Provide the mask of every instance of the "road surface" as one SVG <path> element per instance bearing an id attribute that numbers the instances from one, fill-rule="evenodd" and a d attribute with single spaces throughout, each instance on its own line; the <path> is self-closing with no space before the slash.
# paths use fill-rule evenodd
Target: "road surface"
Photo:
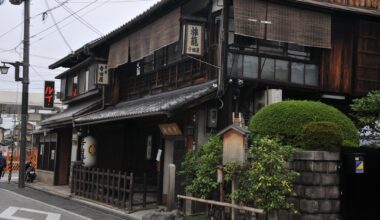
<path id="1" fill-rule="evenodd" d="M 97 219 L 106 220 L 114 220 L 129 219 L 124 216 L 120 216 L 114 213 L 103 211 L 105 210 L 100 210 L 75 201 L 36 190 L 27 187 L 22 189 L 18 189 L 16 184 L 0 182 L 0 220 L 88 220 L 92 219 L 97 220 Z"/>

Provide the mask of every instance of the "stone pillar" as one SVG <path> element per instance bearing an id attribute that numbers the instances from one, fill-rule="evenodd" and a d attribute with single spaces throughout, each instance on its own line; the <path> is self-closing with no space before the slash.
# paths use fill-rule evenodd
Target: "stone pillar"
<path id="1" fill-rule="evenodd" d="M 340 162 L 340 153 L 321 151 L 302 151 L 300 152 L 296 152 L 293 157 L 292 169 L 300 173 L 300 176 L 295 179 L 294 186 L 294 190 L 296 194 L 295 198 L 291 198 L 300 214 L 301 215 L 295 216 L 289 215 L 289 219 L 298 219 L 302 220 L 311 219 L 316 220 L 331 219 L 336 220 L 340 219 L 340 200 L 339 177 L 338 166 Z"/>

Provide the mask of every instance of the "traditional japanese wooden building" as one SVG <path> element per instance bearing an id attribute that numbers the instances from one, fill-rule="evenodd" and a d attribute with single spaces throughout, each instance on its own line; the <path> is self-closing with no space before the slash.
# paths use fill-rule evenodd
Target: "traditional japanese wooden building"
<path id="1" fill-rule="evenodd" d="M 84 137 L 91 136 L 96 139 L 96 168 L 127 172 L 139 176 L 158 177 L 158 195 L 160 202 L 165 202 L 168 177 L 167 168 L 170 163 L 180 166 L 186 151 L 194 149 L 206 141 L 209 134 L 219 131 L 232 122 L 232 112 L 241 112 L 247 121 L 262 106 L 286 99 L 305 99 L 322 101 L 347 111 L 352 98 L 359 97 L 371 90 L 380 89 L 380 2 L 376 0 L 337 0 L 333 1 L 313 0 L 163 0 L 140 15 L 108 34 L 82 47 L 51 65 L 50 68 L 65 67 L 69 69 L 56 77 L 61 80 L 61 100 L 69 107 L 64 111 L 40 123 L 49 133 L 40 137 L 40 144 L 45 146 L 40 158 L 49 157 L 49 149 L 54 149 L 57 154 L 49 169 L 53 184 L 68 184 L 73 163 L 81 159 L 81 142 Z"/>

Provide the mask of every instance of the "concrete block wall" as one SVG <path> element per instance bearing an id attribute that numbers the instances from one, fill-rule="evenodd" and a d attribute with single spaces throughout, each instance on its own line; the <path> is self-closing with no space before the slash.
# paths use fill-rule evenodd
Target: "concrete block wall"
<path id="1" fill-rule="evenodd" d="M 297 214 L 293 214 L 283 210 L 269 213 L 267 217 L 268 220 L 340 220 L 340 200 L 339 177 L 338 167 L 340 162 L 340 153 L 321 151 L 301 151 L 294 154 L 291 168 L 300 174 L 296 179 L 294 183 L 294 191 L 297 195 L 289 199 L 294 203 L 294 204 L 299 213 Z"/>

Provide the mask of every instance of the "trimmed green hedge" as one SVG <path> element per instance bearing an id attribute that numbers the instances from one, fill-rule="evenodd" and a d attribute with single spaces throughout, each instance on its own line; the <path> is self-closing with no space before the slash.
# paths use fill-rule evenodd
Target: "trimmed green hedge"
<path id="1" fill-rule="evenodd" d="M 342 145 L 343 139 L 343 134 L 341 130 L 336 123 L 323 121 L 318 122 L 312 122 L 304 126 L 302 133 L 302 137 L 303 143 L 305 149 L 314 150 L 338 151 Z"/>
<path id="2" fill-rule="evenodd" d="M 255 135 L 268 136 L 279 136 L 285 144 L 289 144 L 295 147 L 302 147 L 302 140 L 301 136 L 303 128 L 305 125 L 311 122 L 324 121 L 334 122 L 339 126 L 343 133 L 343 144 L 349 146 L 359 146 L 359 133 L 351 120 L 340 111 L 333 107 L 319 102 L 307 101 L 285 101 L 273 104 L 272 104 L 263 108 L 254 115 L 250 122 L 249 128 L 255 137 Z"/>

